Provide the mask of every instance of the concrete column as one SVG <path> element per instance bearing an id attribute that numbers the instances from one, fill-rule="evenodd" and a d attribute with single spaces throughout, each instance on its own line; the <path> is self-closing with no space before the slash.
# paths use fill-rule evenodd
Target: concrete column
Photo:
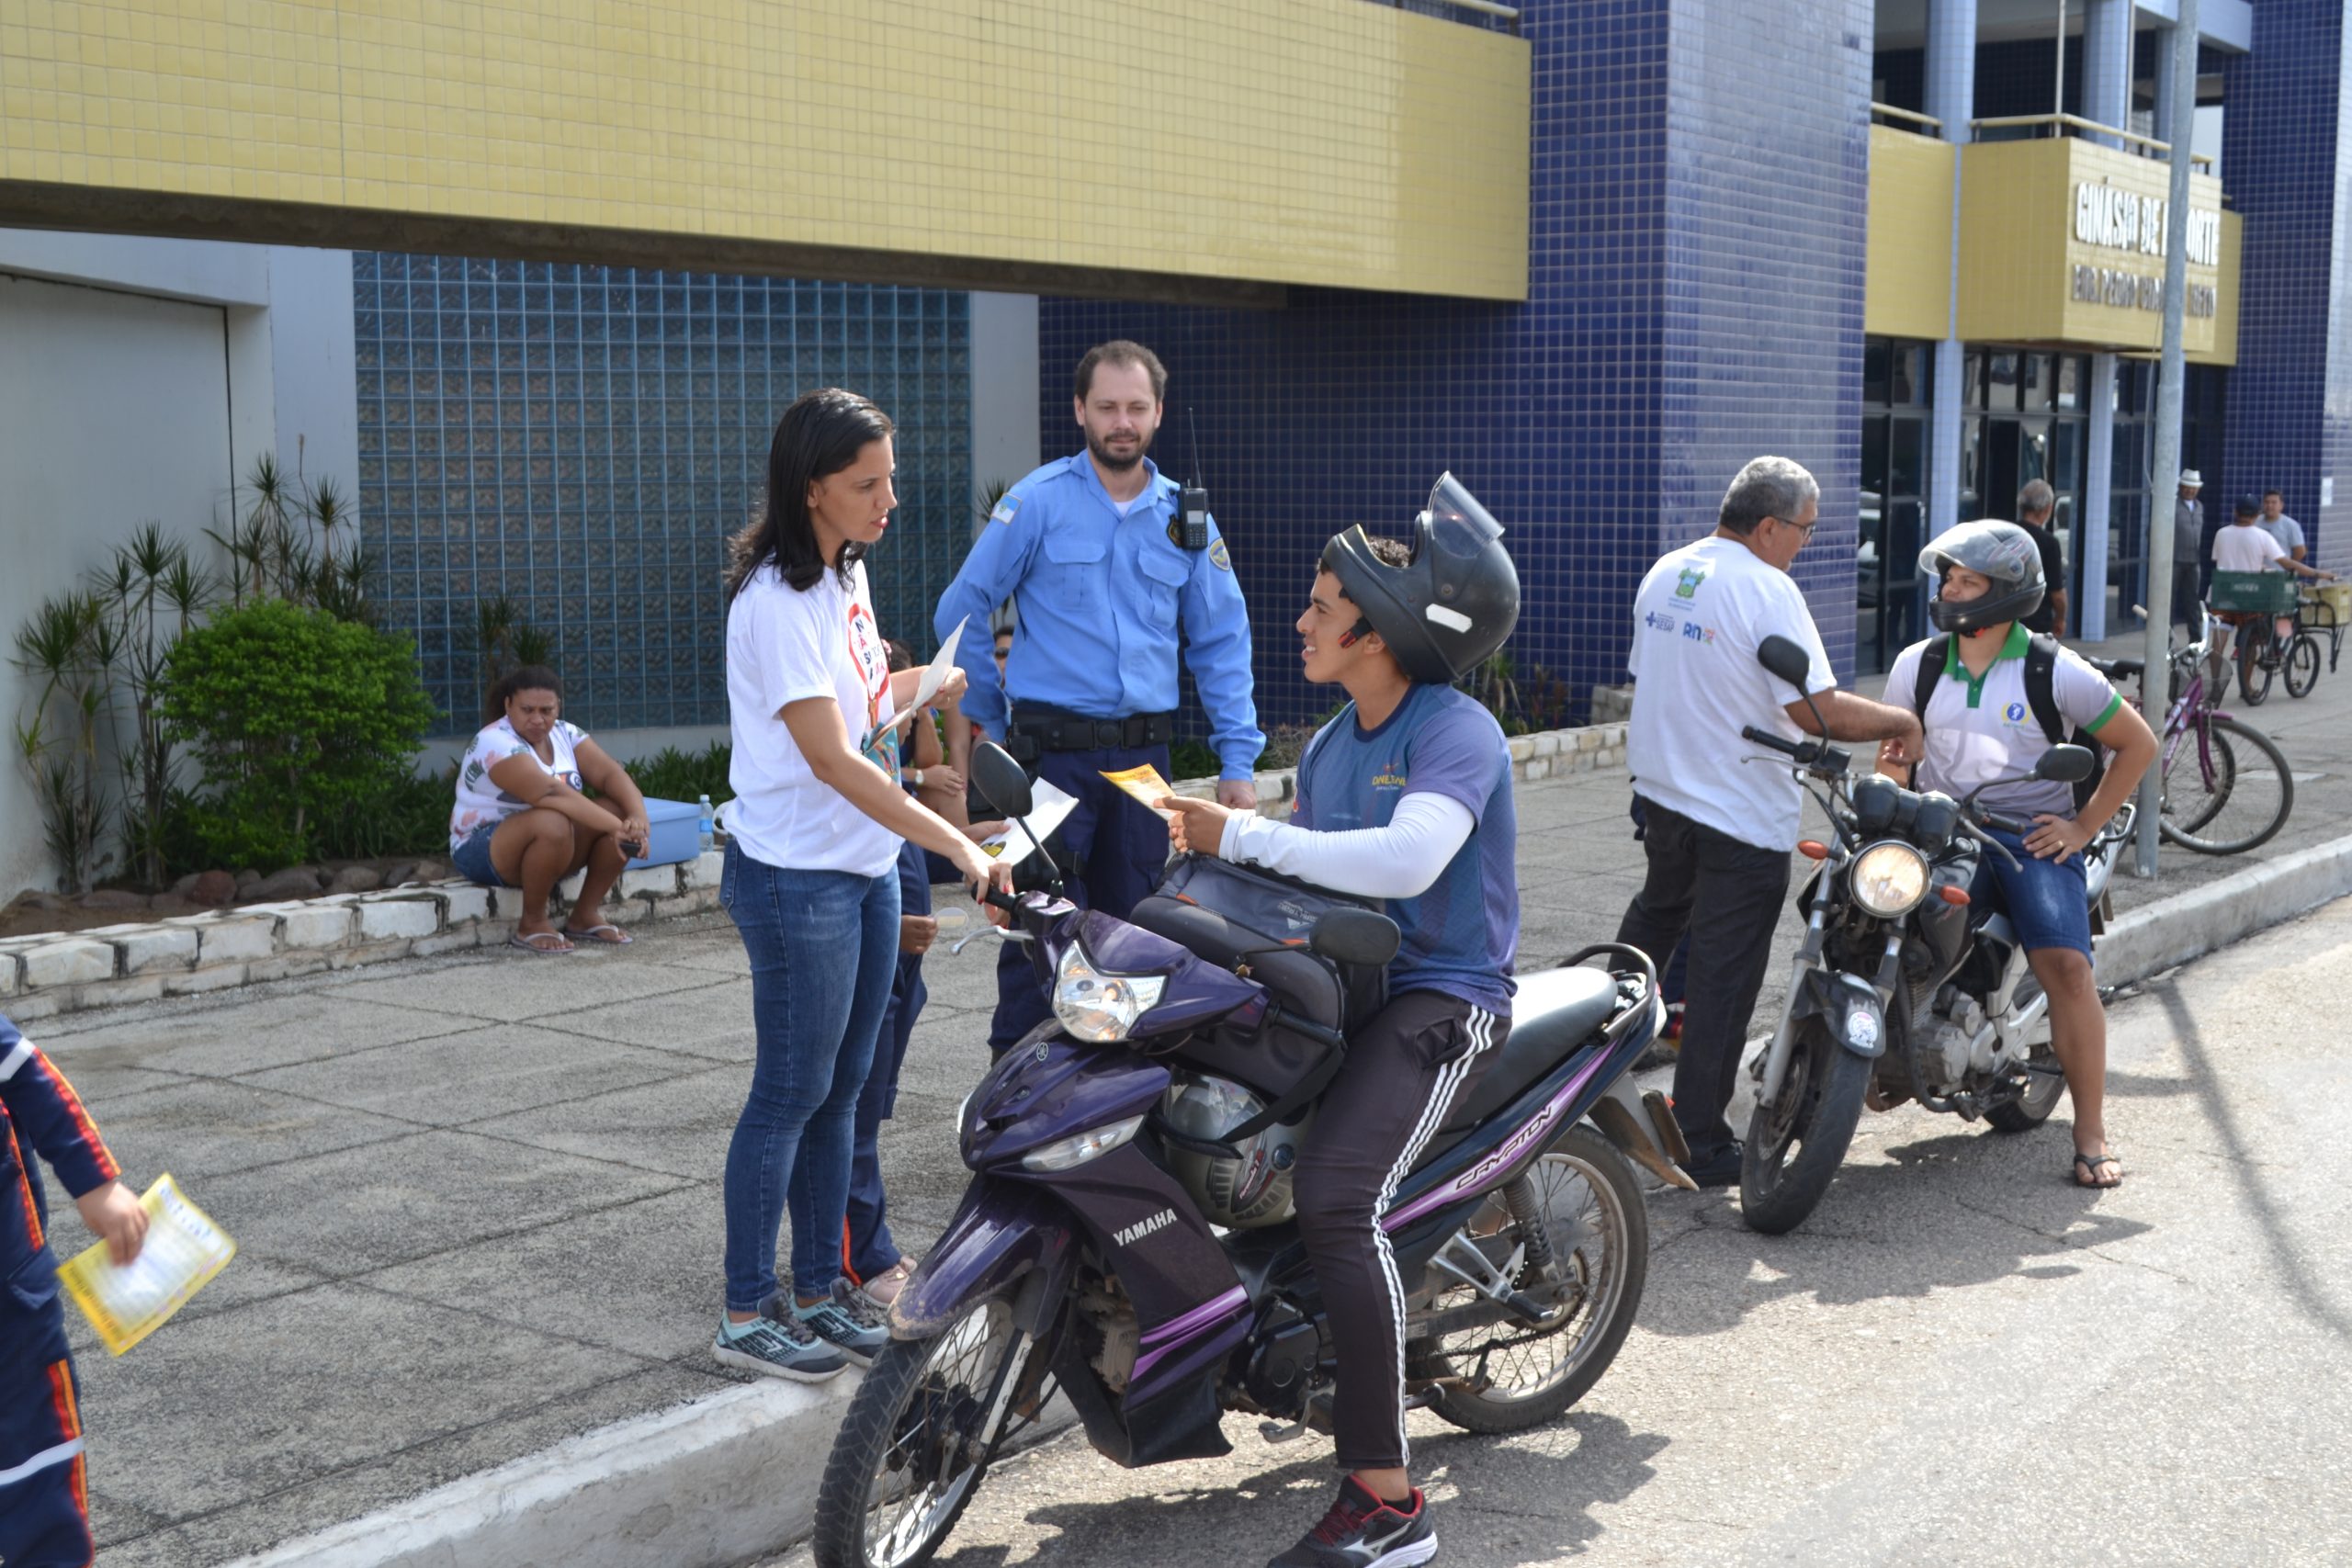
<path id="1" fill-rule="evenodd" d="M 972 482 L 975 493 L 992 482 L 1014 483 L 1039 465 L 1039 302 L 1035 295 L 974 292 L 969 300 L 969 341 Z M 1081 444 L 1073 425 L 1068 432 L 1071 449 Z M 1066 380 L 1068 367 L 1058 372 Z"/>
<path id="2" fill-rule="evenodd" d="M 2128 129 L 2131 100 L 2133 0 L 2087 0 L 2082 41 L 2081 115 L 2098 123 Z M 2114 138 L 2094 138 L 2109 147 L 2120 145 Z"/>
<path id="3" fill-rule="evenodd" d="M 1930 539 L 1955 525 L 1961 487 L 1962 369 L 1963 348 L 1957 333 L 1958 270 L 1960 241 L 1961 181 L 1954 178 L 1951 258 L 1952 306 L 1944 339 L 1933 348 L 1926 533 Z M 1925 65 L 1925 112 L 1940 120 L 1942 138 L 1959 147 L 1972 139 L 1970 121 L 1973 117 L 1977 19 L 1976 0 L 1929 0 Z"/>
<path id="4" fill-rule="evenodd" d="M 2081 588 L 2071 607 L 2072 635 L 2086 640 L 2100 640 L 2108 634 L 2105 617 L 2113 466 L 2114 413 L 2118 379 L 2118 356 L 2110 352 L 2092 355 L 2084 494 L 2075 543 Z"/>
<path id="5" fill-rule="evenodd" d="M 2172 112 L 2174 63 L 2173 28 L 2165 27 L 2157 29 L 2155 55 L 2154 94 L 2150 133 L 2159 141 L 2170 141 L 2173 138 L 2170 120 Z"/>

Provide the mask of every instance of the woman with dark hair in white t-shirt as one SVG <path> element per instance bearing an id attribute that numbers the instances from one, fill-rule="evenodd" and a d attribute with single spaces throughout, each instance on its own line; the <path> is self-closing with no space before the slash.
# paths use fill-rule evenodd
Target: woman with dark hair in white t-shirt
<path id="1" fill-rule="evenodd" d="M 752 1087 L 729 1151 L 725 1178 L 727 1310 L 713 1348 L 722 1363 L 810 1382 L 870 1360 L 888 1338 L 882 1311 L 841 1274 L 841 1247 L 852 1166 L 854 1113 L 889 997 L 899 940 L 899 844 L 908 839 L 946 857 L 976 889 L 1010 889 L 1010 872 L 900 788 L 898 723 L 921 671 L 890 672 L 861 557 L 886 531 L 894 504 L 892 423 L 868 400 L 835 388 L 805 394 L 782 415 L 772 444 L 763 514 L 731 541 L 728 573 L 727 673 L 733 746 L 721 901 L 737 925 L 751 961 L 757 1043 Z M 789 1292 L 778 1289 L 775 1252 L 788 1198 L 793 1230 Z M 956 671 L 940 694 L 952 700 L 962 685 Z"/>

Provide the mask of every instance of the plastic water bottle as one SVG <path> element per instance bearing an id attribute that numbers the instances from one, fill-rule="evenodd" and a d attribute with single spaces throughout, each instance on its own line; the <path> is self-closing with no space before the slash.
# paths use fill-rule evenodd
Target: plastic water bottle
<path id="1" fill-rule="evenodd" d="M 699 796 L 698 841 L 700 852 L 707 853 L 713 850 L 715 839 L 714 809 L 708 795 L 705 793 Z"/>

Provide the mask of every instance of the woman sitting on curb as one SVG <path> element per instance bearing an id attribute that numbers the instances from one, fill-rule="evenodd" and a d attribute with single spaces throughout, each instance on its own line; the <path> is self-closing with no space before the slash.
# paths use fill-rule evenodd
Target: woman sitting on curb
<path id="1" fill-rule="evenodd" d="M 561 719 L 559 677 L 544 667 L 525 666 L 500 679 L 490 692 L 485 714 L 493 720 L 473 739 L 459 767 L 450 829 L 451 857 L 459 872 L 479 886 L 519 887 L 524 907 L 509 943 L 540 954 L 571 953 L 577 940 L 625 945 L 631 936 L 600 919 L 604 900 L 629 858 L 645 851 L 650 832 L 643 796 L 624 768 L 577 727 Z M 559 932 L 548 917 L 548 896 L 560 879 L 577 870 L 584 876 L 567 925 Z M 590 800 L 582 786 L 594 787 L 604 800 Z"/>

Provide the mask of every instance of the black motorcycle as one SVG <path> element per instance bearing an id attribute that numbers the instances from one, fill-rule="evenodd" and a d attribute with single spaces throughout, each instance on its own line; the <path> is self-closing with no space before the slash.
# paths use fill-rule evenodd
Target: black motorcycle
<path id="1" fill-rule="evenodd" d="M 2046 1038 L 2047 1002 L 2007 917 L 1973 908 L 1969 891 L 1984 853 L 2016 859 L 1986 829 L 2024 836 L 2035 824 L 1978 805 L 1975 791 L 1959 802 L 1938 791 L 1915 792 L 1882 776 L 1851 777 L 1849 753 L 1824 740 L 1792 741 L 1750 726 L 1743 738 L 1788 756 L 1834 826 L 1832 842 L 1805 841 L 1799 850 L 1822 863 L 1799 896 L 1809 915 L 1777 1030 L 1752 1069 L 1758 1089 L 1742 1160 L 1742 1217 L 1750 1229 L 1780 1235 L 1800 1224 L 1823 1197 L 1845 1155 L 1863 1108 L 1885 1111 L 1907 1100 L 2011 1133 L 2046 1121 L 2064 1089 L 2063 1073 Z M 2126 807 L 2086 850 L 2091 907 L 2098 910 L 2132 819 Z M 2054 746 L 2022 778 L 2074 783 L 2088 776 L 2095 760 L 2082 746 Z M 1809 658 L 1795 642 L 1772 636 L 1758 648 L 1758 660 L 1803 694 Z"/>

